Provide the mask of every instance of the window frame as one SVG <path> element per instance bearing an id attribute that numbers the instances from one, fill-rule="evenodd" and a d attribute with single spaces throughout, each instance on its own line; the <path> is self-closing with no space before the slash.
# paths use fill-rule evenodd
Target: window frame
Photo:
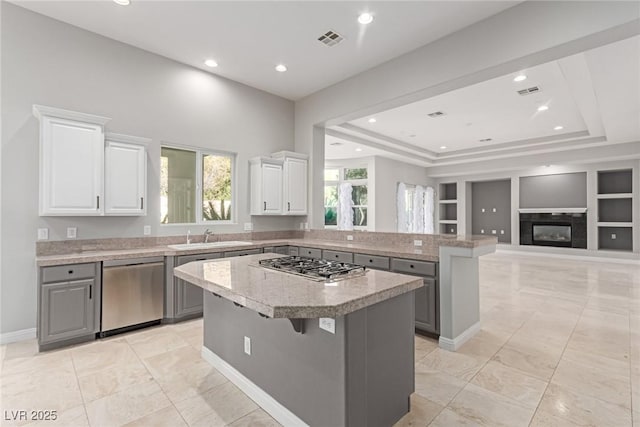
<path id="1" fill-rule="evenodd" d="M 180 150 L 194 152 L 196 156 L 195 204 L 196 208 L 195 222 L 167 223 L 160 222 L 160 226 L 178 226 L 201 225 L 237 225 L 237 211 L 236 213 L 237 200 L 236 187 L 237 189 L 236 178 L 236 162 L 238 155 L 234 152 L 182 145 L 162 142 L 160 145 L 160 158 L 162 158 L 162 148 Z M 202 213 L 203 205 L 203 160 L 206 155 L 222 156 L 231 158 L 231 202 L 230 206 L 231 212 L 231 216 L 229 220 L 205 220 Z"/>
<path id="2" fill-rule="evenodd" d="M 357 226 L 354 224 L 354 230 L 368 231 L 369 227 L 369 177 L 370 169 L 368 164 L 356 164 L 358 165 L 340 166 L 324 166 L 323 171 L 328 169 L 333 170 L 338 169 L 338 180 L 323 181 L 323 189 L 328 185 L 334 185 L 338 187 L 341 183 L 346 182 L 350 183 L 354 186 L 360 186 L 365 185 L 367 188 L 367 205 L 353 205 L 352 208 L 363 207 L 367 208 L 367 225 L 363 226 Z M 351 179 L 346 179 L 345 177 L 346 169 L 367 169 L 367 178 Z M 337 229 L 338 225 L 328 225 L 324 224 L 324 229 Z M 328 206 L 324 206 L 325 210 Z"/>

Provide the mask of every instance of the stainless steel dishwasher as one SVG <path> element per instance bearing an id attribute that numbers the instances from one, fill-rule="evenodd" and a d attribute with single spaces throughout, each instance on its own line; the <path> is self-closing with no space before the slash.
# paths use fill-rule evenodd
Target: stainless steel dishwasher
<path id="1" fill-rule="evenodd" d="M 103 261 L 102 302 L 101 329 L 100 336 L 105 336 L 158 322 L 163 317 L 164 283 L 164 257 L 153 257 L 108 261 Z"/>

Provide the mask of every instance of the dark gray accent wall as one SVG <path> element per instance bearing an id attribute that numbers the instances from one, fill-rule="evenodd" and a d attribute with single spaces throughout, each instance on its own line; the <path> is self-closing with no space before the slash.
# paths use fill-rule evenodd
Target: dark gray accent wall
<path id="1" fill-rule="evenodd" d="M 587 176 L 586 172 L 581 172 L 577 173 L 572 173 L 549 175 L 532 176 L 520 178 L 520 208 L 562 208 L 587 207 Z"/>
<path id="2" fill-rule="evenodd" d="M 472 234 L 476 235 L 492 235 L 492 230 L 496 230 L 496 235 L 500 243 L 511 243 L 511 180 L 500 180 L 496 181 L 476 182 L 472 183 Z M 492 212 L 495 207 L 496 212 Z M 504 234 L 500 233 L 504 229 Z M 484 229 L 484 233 L 480 232 Z"/>

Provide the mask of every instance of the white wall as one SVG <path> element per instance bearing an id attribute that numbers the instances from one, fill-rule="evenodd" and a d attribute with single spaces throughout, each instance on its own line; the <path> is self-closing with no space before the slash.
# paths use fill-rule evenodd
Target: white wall
<path id="1" fill-rule="evenodd" d="M 610 43 L 637 34 L 640 21 L 640 5 L 636 2 L 595 1 L 591 2 L 524 2 L 488 19 L 313 94 L 295 103 L 295 136 L 296 150 L 310 155 L 311 177 L 309 187 L 311 202 L 310 222 L 315 228 L 322 225 L 322 196 L 313 188 L 321 188 L 325 134 L 317 129 L 327 124 L 334 124 L 433 96 Z"/>
<path id="2" fill-rule="evenodd" d="M 2 252 L 0 333 L 36 327 L 36 287 L 35 240 L 37 227 L 48 227 L 52 241 L 64 238 L 67 226 L 77 226 L 79 239 L 141 236 L 144 224 L 152 226 L 152 235 L 185 234 L 188 227 L 195 234 L 207 227 L 159 226 L 159 159 L 161 142 L 204 147 L 237 153 L 236 188 L 237 225 L 213 227 L 218 232 L 242 231 L 242 223 L 251 221 L 248 211 L 248 161 L 250 157 L 293 148 L 293 103 L 262 91 L 213 75 L 2 2 L 2 58 L 2 207 Z M 38 218 L 38 122 L 31 112 L 33 103 L 111 117 L 107 131 L 151 138 L 153 142 L 149 148 L 148 197 L 150 202 L 147 217 L 113 218 Z M 290 229 L 298 220 L 290 218 L 254 218 L 255 230 Z"/>
<path id="3" fill-rule="evenodd" d="M 426 168 L 382 157 L 376 156 L 375 159 L 375 231 L 386 232 L 397 232 L 397 214 L 396 203 L 397 183 L 402 182 L 409 184 L 428 186 L 435 186 L 435 180 L 428 177 Z"/>

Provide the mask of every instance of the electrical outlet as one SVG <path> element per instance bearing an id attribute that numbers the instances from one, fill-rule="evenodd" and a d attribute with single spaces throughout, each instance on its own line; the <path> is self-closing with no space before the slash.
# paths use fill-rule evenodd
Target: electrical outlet
<path id="1" fill-rule="evenodd" d="M 492 212 L 496 213 L 494 212 L 497 212 L 497 210 L 498 209 L 494 208 L 493 207 Z"/>
<path id="2" fill-rule="evenodd" d="M 249 337 L 245 336 L 244 337 L 244 353 L 248 355 L 251 355 L 251 340 Z"/>
<path id="3" fill-rule="evenodd" d="M 333 334 L 335 334 L 335 319 L 331 318 L 319 318 L 319 325 L 320 329 L 322 329 Z"/>
<path id="4" fill-rule="evenodd" d="M 304 228 L 304 224 L 302 221 L 300 224 L 300 229 L 303 230 Z"/>
<path id="5" fill-rule="evenodd" d="M 451 228 L 450 231 L 450 233 L 455 233 L 455 229 L 453 228 Z"/>
<path id="6" fill-rule="evenodd" d="M 249 223 L 244 223 L 244 231 L 252 231 L 253 229 L 253 223 L 251 222 L 247 222 Z"/>
<path id="7" fill-rule="evenodd" d="M 502 229 L 500 232 L 501 235 L 504 235 L 505 233 L 504 229 L 503 231 Z"/>
<path id="8" fill-rule="evenodd" d="M 147 225 L 145 225 L 143 229 L 143 234 L 146 235 L 150 235 L 151 233 L 151 226 Z"/>
<path id="9" fill-rule="evenodd" d="M 617 238 L 617 235 L 614 233 L 611 234 L 611 239 L 614 240 Z"/>
<path id="10" fill-rule="evenodd" d="M 497 231 L 495 230 L 491 230 L 491 233 L 495 235 L 496 233 L 497 235 Z"/>
<path id="11" fill-rule="evenodd" d="M 485 211 L 485 208 L 482 208 L 481 211 L 483 213 L 485 213 L 486 209 Z"/>
<path id="12" fill-rule="evenodd" d="M 37 239 L 40 240 L 48 240 L 49 236 L 48 232 L 48 228 L 38 228 L 37 233 Z"/>
<path id="13" fill-rule="evenodd" d="M 423 244 L 422 240 L 414 240 L 414 246 L 422 246 Z"/>
<path id="14" fill-rule="evenodd" d="M 305 222 L 304 224 L 304 228 L 305 230 L 309 230 L 309 226 L 308 222 Z"/>
<path id="15" fill-rule="evenodd" d="M 353 241 L 354 239 L 353 235 L 347 235 L 347 240 L 349 241 Z"/>
<path id="16" fill-rule="evenodd" d="M 482 234 L 486 233 L 485 232 L 484 229 L 481 229 L 480 232 Z"/>
<path id="17" fill-rule="evenodd" d="M 75 239 L 77 236 L 77 228 L 75 227 L 68 227 L 67 230 L 67 238 L 70 239 Z"/>

